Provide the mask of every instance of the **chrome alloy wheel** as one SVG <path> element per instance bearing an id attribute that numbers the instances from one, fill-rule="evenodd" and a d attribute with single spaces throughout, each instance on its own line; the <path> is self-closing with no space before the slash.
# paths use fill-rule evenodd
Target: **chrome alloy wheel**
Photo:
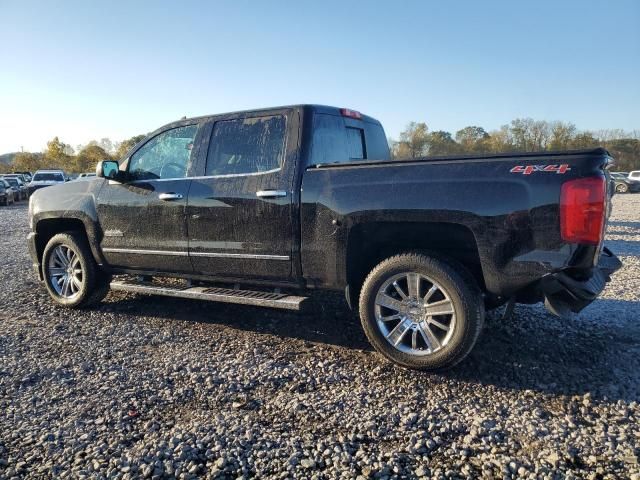
<path id="1" fill-rule="evenodd" d="M 66 245 L 60 245 L 55 248 L 50 256 L 48 264 L 49 282 L 59 296 L 67 299 L 72 298 L 81 290 L 84 277 L 81 263 L 79 257 L 75 251 Z"/>
<path id="2" fill-rule="evenodd" d="M 413 272 L 396 274 L 384 282 L 378 291 L 375 301 L 375 315 L 380 332 L 393 347 L 406 354 L 421 356 L 433 354 L 448 344 L 455 330 L 456 316 L 454 305 L 445 289 L 439 284 L 425 275 Z"/>

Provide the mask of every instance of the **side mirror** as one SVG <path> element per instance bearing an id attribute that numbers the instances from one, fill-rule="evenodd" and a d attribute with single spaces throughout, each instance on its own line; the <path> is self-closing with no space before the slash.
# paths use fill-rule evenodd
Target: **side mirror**
<path id="1" fill-rule="evenodd" d="M 98 162 L 96 169 L 96 176 L 98 177 L 116 180 L 118 176 L 119 168 L 118 162 L 111 160 L 105 160 Z"/>

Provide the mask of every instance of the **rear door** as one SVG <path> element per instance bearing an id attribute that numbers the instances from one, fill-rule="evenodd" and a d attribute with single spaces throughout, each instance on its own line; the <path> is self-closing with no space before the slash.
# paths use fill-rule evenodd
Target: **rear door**
<path id="1" fill-rule="evenodd" d="M 292 188 L 298 149 L 299 116 L 296 110 L 287 109 L 236 115 L 212 122 L 207 154 L 202 176 L 193 179 L 187 207 L 187 217 L 189 236 L 189 253 L 194 272 L 222 278 L 289 280 L 292 274 L 293 220 L 293 203 Z"/>

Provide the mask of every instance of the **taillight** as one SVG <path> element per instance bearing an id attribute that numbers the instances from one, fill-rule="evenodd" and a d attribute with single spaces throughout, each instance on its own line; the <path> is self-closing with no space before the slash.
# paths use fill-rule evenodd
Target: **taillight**
<path id="1" fill-rule="evenodd" d="M 568 181 L 562 184 L 560 202 L 560 215 L 561 235 L 563 240 L 570 243 L 577 243 L 598 245 L 602 239 L 605 216 L 606 186 L 604 177 L 588 177 Z"/>

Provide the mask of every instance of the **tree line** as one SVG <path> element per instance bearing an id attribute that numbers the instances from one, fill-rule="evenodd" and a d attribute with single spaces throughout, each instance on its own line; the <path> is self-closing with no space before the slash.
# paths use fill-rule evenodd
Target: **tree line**
<path id="1" fill-rule="evenodd" d="M 513 119 L 513 121 L 497 130 L 487 132 L 484 128 L 477 126 L 468 126 L 457 131 L 454 135 L 446 131 L 430 131 L 425 122 L 410 122 L 400 134 L 398 140 L 389 139 L 392 156 L 397 159 L 444 155 L 488 154 L 510 152 L 528 152 L 585 149 L 600 147 L 606 148 L 614 158 L 615 163 L 614 170 L 627 171 L 640 169 L 640 131 L 627 132 L 617 129 L 594 131 L 579 131 L 573 123 L 557 121 L 552 122 L 535 120 L 530 118 Z"/>
<path id="2" fill-rule="evenodd" d="M 627 132 L 617 129 L 594 131 L 579 131 L 573 123 L 557 121 L 551 122 L 523 118 L 516 119 L 496 130 L 488 132 L 481 126 L 468 126 L 457 131 L 454 135 L 446 131 L 430 131 L 425 122 L 410 122 L 400 134 L 398 140 L 388 139 L 393 158 L 397 159 L 430 156 L 464 154 L 487 154 L 508 152 L 547 151 L 594 148 L 600 146 L 606 148 L 616 160 L 614 170 L 625 171 L 640 170 L 640 131 Z M 8 164 L 0 163 L 0 173 L 12 171 L 32 171 L 50 168 L 61 169 L 70 173 L 93 172 L 98 161 L 108 159 L 120 160 L 137 143 L 146 135 L 137 135 L 120 142 L 114 142 L 107 138 L 72 147 L 56 137 L 47 143 L 47 148 L 42 152 L 17 152 Z"/>
<path id="3" fill-rule="evenodd" d="M 93 140 L 85 145 L 79 145 L 75 148 L 55 137 L 47 143 L 47 148 L 42 152 L 19 152 L 14 154 L 12 160 L 7 164 L 0 164 L 0 173 L 14 171 L 27 171 L 34 172 L 40 169 L 61 169 L 69 173 L 94 172 L 98 161 L 112 159 L 121 160 L 131 148 L 147 135 L 137 135 L 120 142 L 114 142 L 107 138 L 103 138 L 99 141 Z"/>

